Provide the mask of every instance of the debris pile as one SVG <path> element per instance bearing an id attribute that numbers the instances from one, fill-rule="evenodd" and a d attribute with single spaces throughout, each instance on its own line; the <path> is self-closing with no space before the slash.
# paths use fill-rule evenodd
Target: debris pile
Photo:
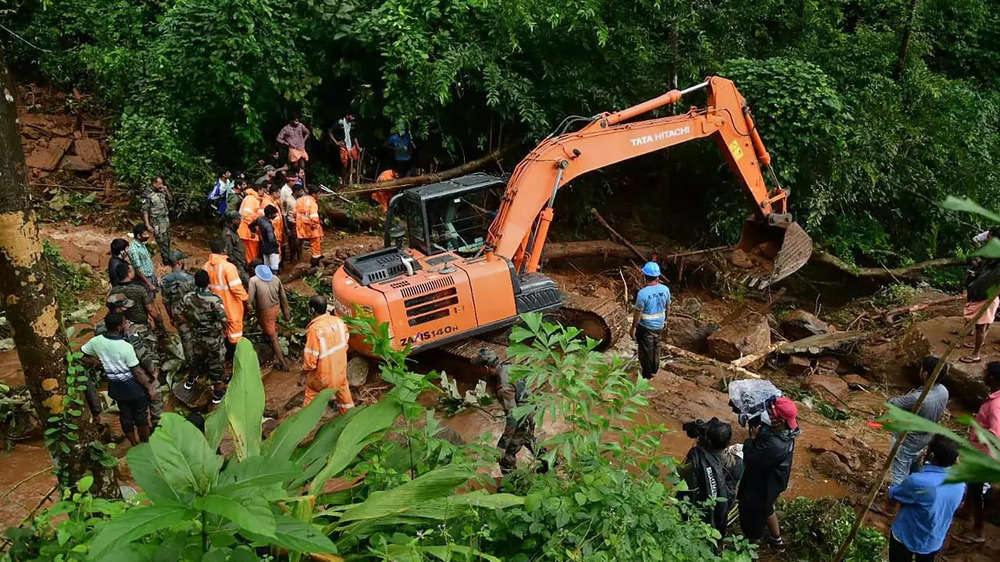
<path id="1" fill-rule="evenodd" d="M 108 161 L 107 129 L 103 120 L 86 115 L 82 108 L 88 104 L 89 97 L 76 91 L 69 95 L 51 91 L 33 84 L 21 87 L 21 95 L 25 103 L 20 107 L 18 118 L 30 183 L 44 187 L 48 184 L 68 184 L 75 187 L 84 185 L 99 189 L 109 189 L 113 183 L 112 174 Z"/>

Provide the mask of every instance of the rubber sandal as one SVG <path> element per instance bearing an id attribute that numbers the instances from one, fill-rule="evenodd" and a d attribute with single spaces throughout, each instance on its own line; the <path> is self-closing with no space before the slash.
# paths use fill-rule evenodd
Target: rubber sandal
<path id="1" fill-rule="evenodd" d="M 978 363 L 982 361 L 981 357 L 964 356 L 959 359 L 960 363 L 961 362 L 969 364 Z"/>
<path id="2" fill-rule="evenodd" d="M 975 545 L 984 544 L 986 541 L 985 537 L 976 537 L 965 535 L 960 536 L 953 536 L 954 540 L 966 544 L 971 544 Z"/>

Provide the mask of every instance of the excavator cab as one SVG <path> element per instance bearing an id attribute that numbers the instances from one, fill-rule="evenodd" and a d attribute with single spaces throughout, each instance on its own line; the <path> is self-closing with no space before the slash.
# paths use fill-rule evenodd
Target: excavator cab
<path id="1" fill-rule="evenodd" d="M 506 183 L 503 179 L 486 174 L 478 173 L 439 183 L 403 191 L 391 199 L 387 217 L 384 239 L 386 247 L 405 245 L 425 256 L 430 256 L 445 252 L 453 252 L 463 257 L 471 257 L 480 253 L 484 246 L 488 229 L 495 217 Z"/>

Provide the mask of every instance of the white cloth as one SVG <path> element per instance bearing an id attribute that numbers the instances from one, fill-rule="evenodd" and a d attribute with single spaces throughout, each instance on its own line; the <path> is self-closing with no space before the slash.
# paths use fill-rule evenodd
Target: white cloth
<path id="1" fill-rule="evenodd" d="M 268 266 L 271 270 L 277 272 L 280 266 L 280 253 L 274 253 L 272 254 L 267 254 L 263 256 L 263 260 L 264 264 Z"/>
<path id="2" fill-rule="evenodd" d="M 286 184 L 279 189 L 279 202 L 284 220 L 293 223 L 295 222 L 295 208 L 296 200 L 293 194 L 292 188 Z"/>
<path id="3" fill-rule="evenodd" d="M 345 146 L 348 151 L 352 150 L 353 144 L 350 133 L 352 126 L 351 122 L 345 118 L 341 118 L 338 122 L 342 127 L 344 132 L 344 138 Z"/>

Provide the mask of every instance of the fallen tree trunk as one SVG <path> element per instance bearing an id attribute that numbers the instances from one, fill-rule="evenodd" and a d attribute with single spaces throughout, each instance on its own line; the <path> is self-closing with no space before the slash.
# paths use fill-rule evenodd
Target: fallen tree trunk
<path id="1" fill-rule="evenodd" d="M 477 159 L 444 171 L 417 176 L 405 177 L 390 181 L 346 185 L 339 191 L 340 195 L 347 196 L 369 193 L 377 191 L 428 184 L 454 178 L 477 170 L 496 160 L 506 152 L 512 149 L 516 145 L 510 145 L 506 147 L 495 150 Z"/>
<path id="2" fill-rule="evenodd" d="M 760 375 L 741 367 L 688 351 L 673 345 L 661 341 L 661 347 L 673 354 L 692 361 L 710 364 L 724 371 L 750 378 L 761 379 Z"/>
<path id="3" fill-rule="evenodd" d="M 604 240 L 591 240 L 587 241 L 559 242 L 548 242 L 545 247 L 545 256 L 546 260 L 599 256 L 621 258 L 626 259 L 633 256 L 633 252 L 627 247 L 612 241 Z M 644 251 L 650 251 L 647 247 Z"/>
<path id="4" fill-rule="evenodd" d="M 919 303 L 909 306 L 896 308 L 886 312 L 884 316 L 886 322 L 890 323 L 894 321 L 899 317 L 908 315 L 937 305 L 960 301 L 965 299 L 965 295 L 955 295 L 923 303 Z"/>
<path id="5" fill-rule="evenodd" d="M 833 267 L 842 271 L 855 278 L 917 278 L 926 269 L 934 267 L 953 266 L 965 264 L 967 260 L 959 258 L 940 258 L 926 261 L 899 268 L 854 267 L 836 256 L 822 251 L 814 250 L 810 262 L 819 263 Z"/>
<path id="6" fill-rule="evenodd" d="M 327 198 L 319 198 L 318 203 L 320 214 L 326 217 L 335 224 L 342 225 L 357 225 L 364 229 L 375 228 L 380 229 L 384 221 L 384 217 L 378 209 L 373 208 L 370 210 L 366 209 L 359 212 L 350 212 L 342 207 L 337 205 L 337 201 Z"/>

